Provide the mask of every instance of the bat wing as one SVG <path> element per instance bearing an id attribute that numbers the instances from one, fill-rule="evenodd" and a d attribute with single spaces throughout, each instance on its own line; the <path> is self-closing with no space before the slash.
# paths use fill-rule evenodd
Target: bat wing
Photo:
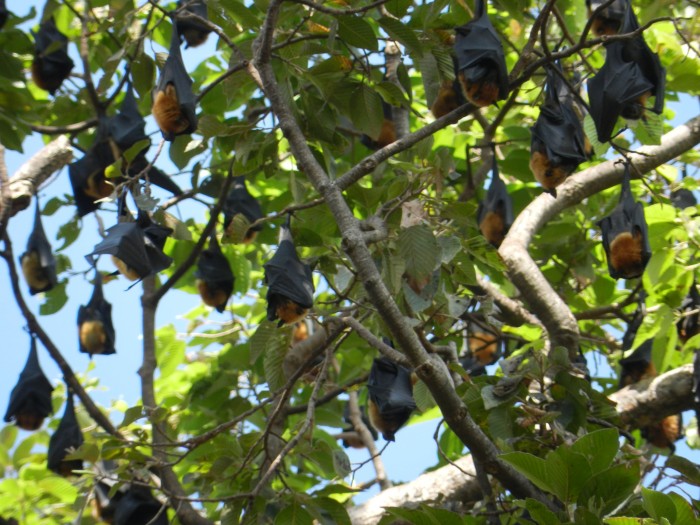
<path id="1" fill-rule="evenodd" d="M 454 49 L 459 71 L 482 64 L 486 60 L 491 66 L 496 68 L 499 87 L 499 99 L 504 99 L 508 92 L 508 76 L 504 52 L 501 42 L 485 10 L 481 16 L 460 27 L 456 28 L 456 36 Z"/>
<path id="2" fill-rule="evenodd" d="M 73 396 L 69 392 L 64 414 L 57 428 L 51 437 L 49 442 L 47 464 L 48 468 L 54 472 L 61 473 L 61 464 L 67 454 L 67 449 L 72 448 L 78 449 L 83 443 L 83 436 L 75 414 Z M 82 460 L 71 460 L 71 470 L 82 469 Z"/>
<path id="3" fill-rule="evenodd" d="M 147 173 L 148 180 L 155 185 L 170 192 L 175 195 L 182 195 L 182 190 L 170 177 L 157 167 L 151 166 Z M 133 177 L 141 173 L 148 165 L 148 161 L 145 156 L 145 153 L 140 153 L 130 164 L 128 170 L 128 174 Z"/>
<path id="4" fill-rule="evenodd" d="M 605 63 L 601 69 L 588 83 L 588 88 L 591 116 L 595 124 L 599 140 L 604 143 L 611 138 L 618 118 L 626 105 L 632 102 L 646 92 L 651 90 L 653 86 L 644 76 L 639 66 L 635 63 L 622 61 L 620 41 L 610 43 L 608 47 Z"/>
<path id="5" fill-rule="evenodd" d="M 143 230 L 134 222 L 125 222 L 114 225 L 106 230 L 107 235 L 101 242 L 96 245 L 91 253 L 86 256 L 89 262 L 94 263 L 96 256 L 103 254 L 113 255 L 121 260 L 135 271 L 139 276 L 144 277 L 152 273 L 152 267 L 145 246 L 145 236 Z"/>
<path id="6" fill-rule="evenodd" d="M 187 43 L 186 47 L 192 46 L 196 46 L 203 42 L 211 31 L 209 28 L 195 20 L 187 18 L 182 18 L 178 17 L 176 20 L 177 30 L 179 34 Z M 208 12 L 206 3 L 198 0 L 177 0 L 178 8 L 185 4 L 185 10 L 202 18 L 208 20 Z M 195 42 L 187 36 L 187 32 L 196 32 Z"/>
<path id="7" fill-rule="evenodd" d="M 7 9 L 5 0 L 0 0 L 0 29 L 3 27 L 7 20 L 9 16 L 9 12 Z"/>
<path id="8" fill-rule="evenodd" d="M 271 260 L 264 265 L 265 275 L 265 281 L 268 286 L 268 296 L 275 294 L 283 296 L 293 301 L 304 308 L 312 308 L 314 288 L 310 267 L 300 261 L 293 243 L 288 240 L 283 240 Z"/>
<path id="9" fill-rule="evenodd" d="M 483 220 L 486 213 L 499 211 L 503 214 L 504 222 L 504 228 L 506 232 L 512 224 L 514 219 L 512 200 L 507 191 L 507 187 L 500 177 L 496 163 L 494 158 L 494 168 L 490 185 L 485 198 L 479 206 L 477 214 L 477 222 L 479 223 Z"/>
<path id="10" fill-rule="evenodd" d="M 215 235 L 211 235 L 209 247 L 201 252 L 198 262 L 195 277 L 203 280 L 209 283 L 216 283 L 221 288 L 225 290 L 229 296 L 233 292 L 234 276 L 227 258 L 222 252 Z"/>
<path id="11" fill-rule="evenodd" d="M 224 228 L 228 226 L 235 215 L 241 213 L 252 223 L 264 216 L 259 202 L 248 192 L 245 181 L 245 177 L 236 177 L 232 188 L 227 196 L 223 210 L 224 214 Z M 254 231 L 260 231 L 264 225 L 260 224 L 250 229 Z"/>
<path id="12" fill-rule="evenodd" d="M 368 380 L 369 395 L 383 416 L 391 418 L 397 418 L 404 417 L 404 423 L 416 407 L 412 392 L 410 372 L 405 368 L 384 357 L 374 360 Z"/>
<path id="13" fill-rule="evenodd" d="M 69 165 L 69 175 L 79 218 L 84 216 L 100 207 L 100 203 L 94 201 L 94 198 L 88 195 L 85 191 L 90 177 L 99 172 L 103 172 L 109 164 L 105 164 L 101 158 L 92 149 L 87 151 L 83 157 Z"/>
<path id="14" fill-rule="evenodd" d="M 116 525 L 131 525 L 135 523 L 141 523 L 153 525 L 168 525 L 167 511 L 161 512 L 162 505 L 152 495 L 149 489 L 143 487 L 131 486 L 124 496 L 116 503 L 113 524 Z M 158 519 L 154 519 L 157 515 Z"/>
<path id="15" fill-rule="evenodd" d="M 197 126 L 196 105 L 196 98 L 192 90 L 193 82 L 186 69 L 183 62 L 180 47 L 180 42 L 176 26 L 173 26 L 173 30 L 169 53 L 168 57 L 163 67 L 159 81 L 153 93 L 154 100 L 158 92 L 165 91 L 168 84 L 172 84 L 175 88 L 181 113 L 187 120 L 189 125 L 181 134 L 186 134 L 194 132 Z M 168 140 L 172 140 L 172 138 L 164 137 Z"/>
<path id="16" fill-rule="evenodd" d="M 51 395 L 53 388 L 40 367 L 34 336 L 32 337 L 29 355 L 24 368 L 21 372 L 17 383 L 11 392 L 8 408 L 4 418 L 4 422 L 10 422 L 15 415 L 20 412 L 29 412 L 44 418 L 53 412 L 51 400 Z"/>
<path id="17" fill-rule="evenodd" d="M 533 143 L 539 143 L 543 145 L 549 159 L 555 165 L 567 164 L 576 166 L 585 161 L 583 129 L 572 108 L 559 104 L 546 103 L 542 108 L 539 116 L 535 124 L 531 129 Z"/>
<path id="18" fill-rule="evenodd" d="M 109 119 L 108 128 L 108 134 L 117 145 L 122 152 L 127 150 L 137 142 L 149 139 L 145 133 L 145 122 L 138 109 L 137 102 L 131 85 L 129 84 L 124 98 L 117 114 Z"/>

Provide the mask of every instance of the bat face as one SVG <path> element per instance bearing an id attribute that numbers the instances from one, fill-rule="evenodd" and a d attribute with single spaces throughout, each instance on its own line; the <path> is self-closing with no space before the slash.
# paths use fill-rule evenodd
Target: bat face
<path id="1" fill-rule="evenodd" d="M 267 312 L 268 320 L 273 321 L 279 319 L 279 326 L 301 321 L 313 305 L 313 294 L 315 289 L 313 284 L 311 268 L 299 260 L 288 225 L 283 225 L 280 230 L 280 239 L 277 251 L 270 261 L 264 264 L 265 282 L 268 286 L 267 299 L 268 303 Z"/>
<path id="2" fill-rule="evenodd" d="M 588 83 L 588 88 L 591 116 L 595 123 L 599 141 L 605 142 L 611 139 L 619 116 L 634 120 L 644 117 L 644 110 L 649 109 L 658 114 L 663 110 L 665 87 L 665 70 L 661 65 L 658 55 L 652 52 L 645 42 L 642 35 L 630 39 L 614 41 L 607 44 L 606 59 L 602 68 Z M 627 6 L 621 32 L 626 33 L 636 30 L 639 26 L 631 7 Z M 647 108 L 648 99 L 652 94 L 655 98 L 654 108 Z"/>
<path id="3" fill-rule="evenodd" d="M 152 113 L 161 130 L 164 140 L 173 141 L 177 135 L 193 133 L 197 126 L 197 119 L 195 111 L 195 97 L 192 91 L 192 81 L 185 68 L 180 51 L 180 42 L 176 26 L 173 26 L 173 33 L 170 48 L 170 53 L 162 70 L 158 84 L 152 93 Z"/>
<path id="4" fill-rule="evenodd" d="M 651 251 L 649 245 L 647 225 L 645 220 L 643 207 L 641 203 L 635 201 L 631 191 L 629 180 L 629 166 L 625 167 L 625 176 L 623 180 L 620 201 L 611 214 L 598 222 L 602 230 L 603 246 L 607 257 L 610 276 L 616 279 L 622 278 L 629 279 L 641 276 L 651 256 Z"/>
<path id="5" fill-rule="evenodd" d="M 35 39 L 35 53 L 31 70 L 33 80 L 38 87 L 49 92 L 53 95 L 70 73 L 74 65 L 67 53 L 68 38 L 57 29 L 54 19 L 51 18 L 40 24 L 38 32 L 31 31 Z"/>
<path id="6" fill-rule="evenodd" d="M 176 18 L 177 31 L 186 43 L 186 48 L 191 47 L 196 47 L 202 44 L 206 41 L 210 31 L 207 27 L 195 20 L 182 17 Z M 208 16 L 207 7 L 205 3 L 201 1 L 191 0 L 178 0 L 177 5 L 181 7 L 185 5 L 184 10 L 200 17 L 208 20 Z"/>
<path id="7" fill-rule="evenodd" d="M 226 236 L 230 238 L 233 233 L 232 223 L 235 216 L 241 213 L 251 224 L 264 216 L 259 202 L 248 192 L 244 176 L 235 177 L 232 189 L 227 196 L 223 209 L 224 219 L 224 227 Z M 247 230 L 243 242 L 252 242 L 258 231 L 262 230 L 262 223 Z"/>
<path id="8" fill-rule="evenodd" d="M 79 351 L 90 355 L 99 354 L 107 355 L 114 354 L 115 334 L 111 316 L 112 305 L 105 300 L 103 293 L 101 275 L 97 272 L 92 296 L 87 304 L 79 306 L 77 320 L 79 335 Z"/>
<path id="9" fill-rule="evenodd" d="M 508 91 L 508 77 L 503 48 L 499 38 L 487 15 L 484 0 L 476 0 L 476 18 L 464 25 L 456 28 L 456 36 L 454 50 L 457 60 L 458 76 L 465 98 L 473 104 L 479 107 L 487 106 L 495 102 L 506 98 Z"/>
<path id="10" fill-rule="evenodd" d="M 69 460 L 65 459 L 69 452 L 80 447 L 84 440 L 76 418 L 72 395 L 69 392 L 64 414 L 56 430 L 49 440 L 47 465 L 50 470 L 62 476 L 67 477 L 72 475 L 74 470 L 81 470 L 83 465 L 81 459 L 73 459 Z"/>
<path id="11" fill-rule="evenodd" d="M 24 368 L 20 374 L 18 382 L 11 392 L 9 403 L 4 419 L 8 423 L 14 420 L 15 424 L 20 428 L 30 431 L 37 430 L 41 425 L 45 417 L 52 413 L 51 394 L 53 388 L 43 372 L 39 364 L 35 338 L 32 337 L 29 355 Z"/>
<path id="12" fill-rule="evenodd" d="M 168 525 L 169 522 L 166 511 L 158 500 L 153 497 L 149 489 L 132 485 L 120 500 L 115 504 L 114 521 L 114 525 Z"/>
<path id="13" fill-rule="evenodd" d="M 202 251 L 199 257 L 195 274 L 198 289 L 203 302 L 207 305 L 216 308 L 219 313 L 223 312 L 233 291 L 235 279 L 228 260 L 222 252 L 216 238 L 216 234 L 212 234 L 208 249 Z"/>
<path id="14" fill-rule="evenodd" d="M 479 205 L 477 212 L 477 222 L 482 233 L 489 243 L 496 247 L 500 245 L 513 222 L 513 216 L 512 201 L 507 191 L 507 189 L 498 172 L 498 168 L 494 156 L 491 182 L 485 198 Z"/>
<path id="15" fill-rule="evenodd" d="M 31 295 L 51 290 L 57 284 L 56 263 L 51 247 L 43 228 L 38 203 L 37 204 L 35 214 L 35 219 L 34 226 L 27 243 L 25 252 L 20 257 L 20 263 L 25 280 L 29 287 L 29 291 Z"/>
<path id="16" fill-rule="evenodd" d="M 614 0 L 609 6 L 602 8 L 595 16 L 592 13 L 607 2 L 606 0 L 587 0 L 588 16 L 594 16 L 591 25 L 591 29 L 594 34 L 599 37 L 605 35 L 613 35 L 619 32 L 628 4 L 628 0 Z"/>
<path id="17" fill-rule="evenodd" d="M 374 360 L 370 373 L 367 386 L 369 391 L 368 414 L 371 423 L 383 436 L 386 441 L 394 441 L 396 432 L 409 418 L 416 406 L 412 393 L 411 375 L 409 371 L 385 357 L 381 357 Z"/>

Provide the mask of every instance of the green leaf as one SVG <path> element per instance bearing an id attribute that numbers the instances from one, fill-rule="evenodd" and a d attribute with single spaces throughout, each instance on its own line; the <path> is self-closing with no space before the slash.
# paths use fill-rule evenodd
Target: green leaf
<path id="1" fill-rule="evenodd" d="M 313 525 L 313 518 L 302 506 L 295 502 L 281 510 L 277 515 L 274 521 L 275 525 Z"/>
<path id="2" fill-rule="evenodd" d="M 700 467 L 695 463 L 683 457 L 673 454 L 666 461 L 665 466 L 676 470 L 682 474 L 685 482 L 696 486 L 700 486 Z"/>
<path id="3" fill-rule="evenodd" d="M 583 123 L 584 132 L 592 147 L 596 157 L 603 157 L 609 148 L 609 143 L 602 143 L 599 141 L 595 124 L 590 114 L 586 114 Z"/>
<path id="4" fill-rule="evenodd" d="M 334 469 L 338 477 L 343 478 L 349 475 L 352 471 L 352 466 L 350 460 L 348 456 L 344 451 L 339 449 L 335 449 L 332 453 L 332 457 Z"/>
<path id="5" fill-rule="evenodd" d="M 676 507 L 671 498 L 666 494 L 642 487 L 643 507 L 652 518 L 659 522 L 664 518 L 670 522 L 675 524 L 676 516 Z"/>
<path id="6" fill-rule="evenodd" d="M 548 492 L 555 493 L 552 485 L 561 481 L 562 476 L 560 472 L 556 478 L 550 477 L 546 460 L 524 452 L 511 452 L 498 456 L 503 460 L 510 464 L 539 488 Z"/>
<path id="7" fill-rule="evenodd" d="M 177 333 L 174 325 L 167 325 L 157 330 L 156 335 L 156 358 L 160 372 L 160 378 L 165 379 L 171 374 L 183 363 L 185 355 L 185 342 L 177 339 Z"/>
<path id="8" fill-rule="evenodd" d="M 277 330 L 276 323 L 275 323 L 266 319 L 259 324 L 257 329 L 250 339 L 250 360 L 251 364 L 256 362 L 259 357 L 264 354 L 270 341 L 274 339 Z"/>
<path id="9" fill-rule="evenodd" d="M 540 525 L 557 525 L 561 524 L 561 520 L 553 512 L 547 508 L 545 504 L 533 499 L 529 498 L 525 500 L 526 502 L 525 507 L 535 521 Z"/>
<path id="10" fill-rule="evenodd" d="M 418 380 L 413 387 L 413 396 L 417 407 L 419 411 L 423 412 L 437 405 L 435 401 L 427 386 L 422 380 Z"/>
<path id="11" fill-rule="evenodd" d="M 668 496 L 673 502 L 676 508 L 676 518 L 675 525 L 696 525 L 700 521 L 696 517 L 693 509 L 687 500 L 675 492 L 671 492 Z"/>
<path id="12" fill-rule="evenodd" d="M 616 509 L 636 488 L 640 478 L 639 469 L 634 467 L 622 464 L 614 466 L 591 477 L 588 482 L 579 493 L 578 502 L 582 506 L 587 505 L 591 502 L 600 508 L 601 515 L 604 515 Z"/>
<path id="13" fill-rule="evenodd" d="M 610 467 L 619 447 L 618 441 L 619 435 L 616 429 L 599 429 L 582 436 L 572 445 L 571 450 L 583 455 L 588 461 L 590 465 L 592 474 L 596 474 Z"/>
<path id="14" fill-rule="evenodd" d="M 377 39 L 371 26 L 362 18 L 355 16 L 337 16 L 338 26 L 338 34 L 347 44 L 372 51 L 378 51 Z"/>
<path id="15" fill-rule="evenodd" d="M 276 331 L 268 341 L 268 344 L 264 354 L 263 365 L 265 373 L 265 377 L 271 389 L 275 390 L 283 386 L 286 380 L 283 369 L 284 359 L 288 350 L 290 341 L 290 337 L 284 337 L 284 333 L 290 334 L 290 329 L 276 329 Z"/>
<path id="16" fill-rule="evenodd" d="M 80 221 L 77 215 L 70 220 L 59 227 L 57 234 L 57 239 L 64 241 L 62 245 L 55 250 L 57 251 L 62 251 L 73 243 L 79 236 L 81 229 Z"/>
<path id="17" fill-rule="evenodd" d="M 39 311 L 41 315 L 50 315 L 56 313 L 61 310 L 68 300 L 66 290 L 67 280 L 62 280 L 50 290 L 44 293 L 45 301 L 40 306 Z"/>
<path id="18" fill-rule="evenodd" d="M 406 46 L 410 53 L 415 58 L 420 58 L 423 54 L 421 45 L 415 32 L 397 19 L 388 17 L 382 17 L 377 20 L 381 26 L 393 40 L 399 41 L 401 43 Z"/>
<path id="19" fill-rule="evenodd" d="M 417 225 L 402 230 L 399 234 L 398 243 L 398 248 L 399 254 L 406 264 L 406 273 L 414 279 L 419 281 L 428 277 L 433 271 L 439 263 L 440 257 L 440 252 L 439 245 L 432 232 L 426 225 Z"/>

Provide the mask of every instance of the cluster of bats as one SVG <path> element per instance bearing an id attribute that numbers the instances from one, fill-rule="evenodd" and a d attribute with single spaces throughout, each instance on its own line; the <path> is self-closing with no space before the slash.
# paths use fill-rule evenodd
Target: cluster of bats
<path id="1" fill-rule="evenodd" d="M 128 186 L 143 177 L 175 194 L 182 194 L 179 186 L 145 159 L 150 144 L 130 83 L 116 116 L 100 117 L 94 143 L 82 158 L 68 167 L 79 216 L 91 213 L 121 185 Z M 588 81 L 589 109 L 601 143 L 612 139 L 619 116 L 629 120 L 644 118 L 645 111 L 662 112 L 666 73 L 641 36 L 606 43 L 606 64 Z M 545 99 L 532 131 L 530 168 L 541 185 L 551 193 L 592 154 L 581 124 L 584 105 L 559 63 L 546 66 Z M 484 0 L 476 0 L 475 19 L 456 29 L 453 50 L 454 78 L 443 82 L 430 110 L 437 118 L 468 102 L 482 108 L 505 99 L 510 91 L 503 47 L 489 18 Z M 179 0 L 169 53 L 152 96 L 151 112 L 166 141 L 197 130 L 196 99 L 179 47 L 204 43 L 210 31 L 205 2 Z M 110 255 L 119 273 L 134 282 L 169 268 L 173 260 L 162 251 L 171 229 L 155 224 L 143 209 L 134 217 L 126 206 L 125 192 L 118 199 L 118 223 L 107 229 L 105 238 L 86 257 L 94 266 L 99 255 Z M 280 228 L 278 247 L 273 257 L 264 265 L 268 320 L 283 324 L 298 324 L 312 307 L 314 288 L 310 267 L 299 259 L 290 230 L 290 217 Z M 640 277 L 651 255 L 642 205 L 634 200 L 630 187 L 629 165 L 626 169 L 618 206 L 600 222 L 610 275 L 616 279 Z M 373 361 L 368 384 L 368 422 L 390 442 L 415 408 L 410 371 L 383 356 Z M 12 394 L 5 420 L 34 431 L 51 412 L 51 385 L 40 370 L 33 337 L 29 359 Z M 30 74 L 38 87 L 54 94 L 69 76 L 74 65 L 67 52 L 68 40 L 49 16 L 34 33 L 35 53 Z M 101 273 L 96 270 L 92 297 L 78 312 L 79 351 L 90 355 L 115 353 L 115 331 L 111 317 L 112 306 L 104 298 Z M 234 288 L 235 277 L 214 231 L 198 260 L 195 276 L 203 303 L 223 313 Z M 252 242 L 263 225 L 256 221 L 264 217 L 259 203 L 248 191 L 244 177 L 236 177 L 224 204 L 224 237 L 235 242 Z M 513 221 L 513 206 L 493 155 L 491 183 L 478 209 L 477 220 L 482 233 L 491 245 L 500 246 Z M 31 295 L 49 290 L 57 284 L 56 263 L 42 226 L 37 202 L 34 227 L 20 262 Z M 627 0 L 588 0 L 592 30 L 597 36 L 632 32 L 640 27 Z M 66 450 L 79 447 L 82 439 L 70 394 L 64 416 L 49 446 L 49 468 L 64 475 L 83 467 L 80 460 L 65 460 Z M 502 354 L 498 336 L 485 330 L 470 330 L 468 355 L 461 361 L 466 371 L 478 376 Z M 121 508 L 156 508 L 157 500 L 136 490 L 109 500 L 103 507 L 113 514 L 114 523 L 132 523 L 118 519 Z M 649 340 L 622 362 L 621 385 L 632 383 L 652 372 L 633 373 L 643 360 L 651 365 Z M 383 102 L 384 120 L 378 137 L 362 137 L 365 145 L 376 150 L 396 140 L 391 106 Z M 678 418 L 646 431 L 651 442 L 660 432 L 672 443 L 667 427 L 681 428 Z M 685 338 L 697 332 L 698 315 L 685 317 L 678 334 Z M 121 160 L 121 174 L 107 178 L 107 167 Z M 628 350 L 639 325 L 632 322 L 625 337 Z M 0 0 L 0 28 L 8 16 L 4 0 Z M 690 308 L 699 306 L 697 288 L 692 287 Z M 655 99 L 653 107 L 647 107 L 652 95 Z M 688 199 L 688 195 L 677 195 L 676 200 Z"/>

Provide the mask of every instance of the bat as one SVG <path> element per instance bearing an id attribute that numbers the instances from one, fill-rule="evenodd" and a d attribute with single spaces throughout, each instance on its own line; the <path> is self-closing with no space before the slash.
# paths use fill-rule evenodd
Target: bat
<path id="1" fill-rule="evenodd" d="M 114 345 L 116 336 L 111 317 L 112 305 L 104 299 L 101 274 L 97 271 L 96 272 L 92 296 L 86 305 L 81 305 L 78 310 L 77 320 L 79 336 L 79 352 L 91 355 L 95 354 L 108 355 L 115 353 Z"/>
<path id="2" fill-rule="evenodd" d="M 214 308 L 220 313 L 224 311 L 234 288 L 234 275 L 227 259 L 222 252 L 214 232 L 212 232 L 209 243 L 209 247 L 201 252 L 197 264 L 197 269 L 195 273 L 197 288 L 204 304 Z"/>
<path id="3" fill-rule="evenodd" d="M 409 370 L 397 364 L 384 356 L 373 360 L 367 385 L 369 393 L 368 406 L 369 419 L 373 427 L 382 434 L 383 438 L 388 441 L 395 441 L 395 433 L 406 423 L 416 406 L 412 393 L 411 374 Z"/>
<path id="4" fill-rule="evenodd" d="M 194 133 L 197 126 L 197 117 L 195 111 L 196 99 L 192 89 L 193 82 L 185 68 L 180 50 L 180 42 L 177 30 L 177 26 L 173 26 L 172 36 L 169 55 L 164 65 L 157 85 L 152 92 L 152 113 L 160 129 L 165 140 L 173 141 L 177 135 Z"/>
<path id="5" fill-rule="evenodd" d="M 595 124 L 599 142 L 605 142 L 611 139 L 619 116 L 629 120 L 637 120 L 644 117 L 644 113 L 648 109 L 660 115 L 663 109 L 665 88 L 665 70 L 661 65 L 658 55 L 649 48 L 641 34 L 631 39 L 614 41 L 606 44 L 606 57 L 604 65 L 596 75 L 588 81 L 588 91 L 591 116 Z M 628 5 L 620 33 L 632 32 L 640 27 L 631 7 Z M 647 101 L 652 96 L 656 97 L 653 107 L 647 109 Z"/>
<path id="6" fill-rule="evenodd" d="M 342 440 L 342 444 L 344 448 L 355 448 L 360 449 L 366 447 L 358 435 L 356 436 L 349 436 Z M 365 407 L 360 407 L 361 419 L 369 431 L 375 441 L 379 437 L 377 432 L 370 422 L 366 412 Z M 357 433 L 350 418 L 349 405 L 346 403 L 343 413 L 343 419 L 349 426 L 343 429 L 344 433 Z"/>
<path id="7" fill-rule="evenodd" d="M 115 505 L 114 519 L 113 525 L 168 525 L 169 522 L 166 510 L 162 504 L 152 496 L 150 488 L 132 485 Z"/>
<path id="8" fill-rule="evenodd" d="M 153 274 L 157 273 L 169 267 L 172 263 L 173 259 L 163 253 L 163 251 L 167 238 L 173 233 L 173 229 L 168 227 L 159 225 L 153 222 L 148 213 L 141 209 L 139 209 L 136 222 L 144 234 L 144 247 Z"/>
<path id="9" fill-rule="evenodd" d="M 606 254 L 610 276 L 615 279 L 623 278 L 629 279 L 641 276 L 651 256 L 647 227 L 642 204 L 635 201 L 631 191 L 630 182 L 629 165 L 626 165 L 619 202 L 610 215 L 597 222 L 601 228 L 603 245 Z"/>
<path id="10" fill-rule="evenodd" d="M 396 141 L 397 139 L 396 131 L 394 121 L 392 106 L 383 100 L 382 101 L 383 119 L 379 133 L 376 139 L 364 134 L 360 137 L 360 142 L 369 149 L 376 150 L 380 149 Z"/>
<path id="11" fill-rule="evenodd" d="M 100 203 L 94 201 L 104 198 L 109 197 L 114 190 L 114 185 L 104 178 L 104 170 L 110 164 L 105 164 L 98 156 L 92 148 L 86 152 L 82 158 L 70 164 L 68 168 L 69 172 L 69 177 L 77 210 L 78 216 L 82 217 L 100 208 Z"/>
<path id="12" fill-rule="evenodd" d="M 80 447 L 84 441 L 82 433 L 75 414 L 74 402 L 72 393 L 68 392 L 68 395 L 64 414 L 49 442 L 47 457 L 47 463 L 48 469 L 64 477 L 68 477 L 72 475 L 74 470 L 80 470 L 84 467 L 81 459 L 66 459 L 66 457 L 71 451 Z"/>
<path id="13" fill-rule="evenodd" d="M 458 65 L 454 54 L 452 57 L 454 73 L 454 79 L 451 80 L 447 79 L 442 82 L 437 95 L 431 106 L 431 112 L 435 118 L 439 118 L 449 113 L 467 102 L 462 92 L 461 85 L 458 79 Z"/>
<path id="14" fill-rule="evenodd" d="M 691 190 L 684 188 L 680 188 L 670 193 L 670 198 L 672 205 L 679 209 L 683 209 L 697 206 L 697 200 L 695 196 Z M 687 167 L 684 167 L 683 172 L 683 178 L 687 177 Z"/>
<path id="15" fill-rule="evenodd" d="M 19 525 L 18 521 L 13 518 L 5 519 L 1 517 L 0 518 L 0 525 Z M 1 25 L 0 23 L 0 27 L 1 29 Z"/>
<path id="16" fill-rule="evenodd" d="M 671 454 L 675 453 L 675 447 L 674 443 L 682 437 L 682 418 L 681 414 L 676 414 L 667 417 L 654 424 L 641 429 L 641 436 L 654 446 L 660 448 L 666 448 L 670 449 Z"/>
<path id="17" fill-rule="evenodd" d="M 224 230 L 226 238 L 234 238 L 234 219 L 236 215 L 242 215 L 249 223 L 253 223 L 264 216 L 259 202 L 248 192 L 244 176 L 239 176 L 234 178 L 233 185 L 227 197 L 223 207 L 224 221 Z M 248 228 L 242 241 L 244 243 L 249 243 L 253 241 L 263 226 L 261 223 L 253 227 Z"/>
<path id="18" fill-rule="evenodd" d="M 606 0 L 586 0 L 589 18 L 594 17 L 591 25 L 591 29 L 594 34 L 599 37 L 605 35 L 613 35 L 619 32 L 628 4 L 628 0 L 612 0 L 612 4 Z M 600 9 L 605 3 L 609 3 L 609 5 Z"/>
<path id="19" fill-rule="evenodd" d="M 205 42 L 211 30 L 198 21 L 191 18 L 181 17 L 179 16 L 175 19 L 178 33 L 186 43 L 186 48 L 191 47 L 197 47 Z M 205 2 L 196 0 L 178 0 L 177 5 L 179 9 L 181 8 L 185 13 L 189 12 L 208 20 L 207 6 Z"/>
<path id="20" fill-rule="evenodd" d="M 54 19 L 52 17 L 41 23 L 37 32 L 31 31 L 35 41 L 35 52 L 31 68 L 31 73 L 34 83 L 41 89 L 47 91 L 53 96 L 63 82 L 69 75 L 75 64 L 67 54 L 68 38 L 57 29 Z"/>
<path id="21" fill-rule="evenodd" d="M 29 293 L 33 295 L 51 290 L 57 284 L 56 261 L 52 252 L 51 246 L 46 236 L 41 219 L 38 200 L 37 199 L 34 224 L 32 231 L 29 236 L 25 251 L 19 258 L 24 278 L 29 287 Z"/>
<path id="22" fill-rule="evenodd" d="M 573 98 L 566 83 L 561 79 L 562 71 L 558 64 L 547 68 L 546 92 L 545 101 L 535 124 L 531 129 L 531 156 L 529 166 L 535 177 L 545 190 L 556 196 L 556 187 L 575 171 L 579 164 L 587 159 L 584 133 L 582 125 L 574 109 Z"/>
<path id="23" fill-rule="evenodd" d="M 41 427 L 43 420 L 53 412 L 51 400 L 51 395 L 53 388 L 43 372 L 39 364 L 35 337 L 32 335 L 29 356 L 16 384 L 10 394 L 9 404 L 3 420 L 8 423 L 14 420 L 15 425 L 24 430 L 33 431 Z"/>
<path id="24" fill-rule="evenodd" d="M 479 225 L 479 229 L 486 240 L 495 247 L 499 247 L 506 235 L 514 220 L 512 201 L 505 184 L 500 177 L 495 155 L 494 153 L 493 157 L 491 183 L 484 200 L 480 202 L 477 211 L 477 221 Z"/>
<path id="25" fill-rule="evenodd" d="M 150 146 L 150 141 L 145 132 L 145 122 L 138 109 L 138 107 L 131 83 L 127 83 L 126 92 L 119 109 L 118 113 L 107 120 L 107 134 L 112 152 L 115 160 L 121 157 L 121 154 L 140 141 L 148 141 L 148 146 Z"/>
<path id="26" fill-rule="evenodd" d="M 269 261 L 264 264 L 265 282 L 268 287 L 267 296 L 267 317 L 270 322 L 279 319 L 278 326 L 299 322 L 304 318 L 313 304 L 314 287 L 311 268 L 306 264 L 302 263 L 297 255 L 290 229 L 290 216 L 288 216 L 286 223 L 280 227 L 278 250 Z"/>
<path id="27" fill-rule="evenodd" d="M 620 360 L 621 370 L 618 388 L 620 389 L 643 380 L 655 377 L 657 373 L 652 360 L 652 355 L 653 339 L 649 339 L 643 343 L 629 356 Z"/>
<path id="28" fill-rule="evenodd" d="M 683 316 L 676 325 L 679 339 L 684 344 L 692 337 L 700 333 L 700 294 L 697 289 L 697 284 L 694 280 L 689 292 L 681 304 L 680 309 Z"/>
<path id="29" fill-rule="evenodd" d="M 476 0 L 475 10 L 477 16 L 465 25 L 455 28 L 456 36 L 454 50 L 458 66 L 458 77 L 464 96 L 469 102 L 478 107 L 484 107 L 506 98 L 509 90 L 508 85 L 508 76 L 503 47 L 497 34 L 488 16 L 485 0 Z"/>
<path id="30" fill-rule="evenodd" d="M 501 347 L 498 335 L 488 331 L 486 331 L 475 325 L 473 329 L 469 331 L 467 339 L 467 344 L 470 355 L 480 363 L 485 366 L 491 365 L 497 361 L 501 354 Z"/>
<path id="31" fill-rule="evenodd" d="M 100 520 L 109 523 L 113 523 L 116 506 L 123 497 L 124 496 L 124 492 L 118 490 L 111 498 L 109 495 L 112 487 L 101 481 L 99 481 L 95 484 L 93 493 L 94 495 L 93 504 L 94 506 L 92 515 L 96 520 Z"/>
<path id="32" fill-rule="evenodd" d="M 7 9 L 5 0 L 0 0 L 0 30 L 4 26 L 8 18 L 10 13 Z"/>

